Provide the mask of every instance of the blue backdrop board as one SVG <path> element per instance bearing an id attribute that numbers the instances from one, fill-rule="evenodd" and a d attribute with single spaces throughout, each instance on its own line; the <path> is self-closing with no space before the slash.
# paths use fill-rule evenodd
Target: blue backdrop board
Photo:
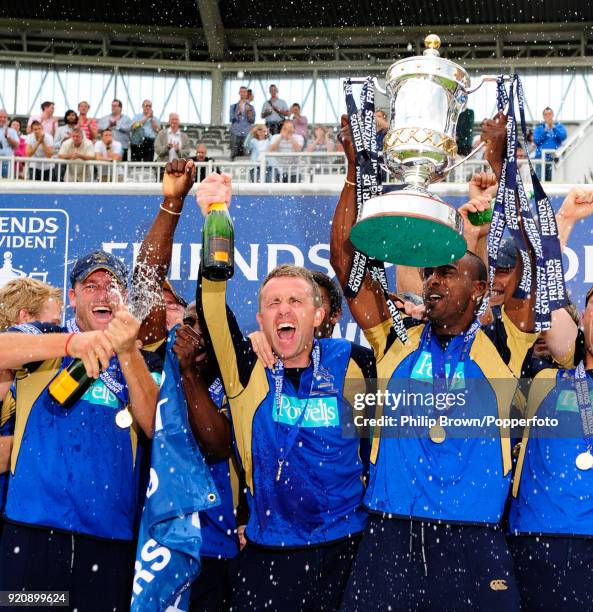
<path id="1" fill-rule="evenodd" d="M 0 280 L 0 286 L 14 275 L 25 274 L 67 289 L 67 275 L 76 256 L 99 247 L 114 253 L 131 266 L 138 252 L 139 246 L 159 207 L 162 198 L 157 195 L 38 193 L 17 193 L 0 193 Z M 257 288 L 269 270 L 281 263 L 289 262 L 320 270 L 333 275 L 329 262 L 329 227 L 338 195 L 306 195 L 234 195 L 231 211 L 235 226 L 236 254 L 235 276 L 231 282 L 229 300 L 244 330 L 249 331 L 255 328 L 255 317 Z M 177 230 L 170 275 L 187 299 L 193 299 L 200 257 L 202 218 L 192 196 L 189 196 Z M 593 282 L 593 250 L 592 223 L 584 220 L 575 229 L 564 257 L 565 270 L 569 290 L 578 307 L 583 308 L 585 292 Z M 336 334 L 354 340 L 361 341 L 359 332 L 346 310 Z M 462 196 L 451 196 L 446 199 L 456 206 L 465 201 Z M 563 197 L 558 196 L 551 198 L 555 210 L 560 206 Z M 388 274 L 392 284 L 394 274 Z"/>

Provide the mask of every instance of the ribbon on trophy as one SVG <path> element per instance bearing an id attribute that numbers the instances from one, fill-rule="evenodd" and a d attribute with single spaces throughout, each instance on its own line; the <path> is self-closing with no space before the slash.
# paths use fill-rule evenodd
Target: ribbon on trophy
<path id="1" fill-rule="evenodd" d="M 352 81 L 349 79 L 344 82 L 344 91 L 356 162 L 356 204 L 359 220 L 364 205 L 369 199 L 381 194 L 382 188 L 379 178 L 374 96 L 374 87 L 372 77 L 367 77 L 363 84 L 360 101 L 360 113 L 357 107 L 352 91 Z M 387 279 L 383 262 L 371 258 L 355 249 L 351 268 L 345 290 L 347 297 L 355 297 L 361 289 L 367 269 L 373 279 L 380 284 L 392 319 L 394 329 L 399 339 L 406 344 L 408 335 L 401 316 L 393 301 L 389 296 Z"/>
<path id="2" fill-rule="evenodd" d="M 526 142 L 526 129 L 523 88 L 517 74 L 511 76 L 508 93 L 505 89 L 503 76 L 497 79 L 497 107 L 500 112 L 508 105 L 507 124 L 507 148 L 496 197 L 488 239 L 489 269 L 495 270 L 499 246 L 506 226 L 520 254 L 522 265 L 522 276 L 515 292 L 515 297 L 525 300 L 535 289 L 535 331 L 539 332 L 551 328 L 551 312 L 566 305 L 567 299 L 562 258 L 554 212 L 529 159 L 529 167 L 537 209 L 537 222 L 534 216 L 518 168 L 516 153 L 518 138 L 515 108 L 515 97 L 517 98 L 522 136 Z M 536 274 L 534 289 L 530 252 L 534 254 Z M 490 287 L 491 291 L 495 275 L 490 275 Z"/>

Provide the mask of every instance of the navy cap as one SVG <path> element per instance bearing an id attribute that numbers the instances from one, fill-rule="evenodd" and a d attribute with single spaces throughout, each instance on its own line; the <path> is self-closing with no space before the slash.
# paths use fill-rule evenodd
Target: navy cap
<path id="1" fill-rule="evenodd" d="M 167 277 L 163 283 L 163 289 L 170 291 L 178 303 L 182 305 L 185 309 L 189 304 L 187 302 L 175 288 L 171 281 Z"/>
<path id="2" fill-rule="evenodd" d="M 109 253 L 100 250 L 94 251 L 78 258 L 74 265 L 70 274 L 70 280 L 73 287 L 76 282 L 83 282 L 89 275 L 98 270 L 105 270 L 113 275 L 116 280 L 123 286 L 127 286 L 128 278 L 128 271 L 126 266 L 120 259 Z"/>
<path id="3" fill-rule="evenodd" d="M 501 243 L 498 252 L 496 264 L 496 268 L 514 268 L 517 262 L 518 252 L 513 239 L 510 237 L 506 237 Z"/>

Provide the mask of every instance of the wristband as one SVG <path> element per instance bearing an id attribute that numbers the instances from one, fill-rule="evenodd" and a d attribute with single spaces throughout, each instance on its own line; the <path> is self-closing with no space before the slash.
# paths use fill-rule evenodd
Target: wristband
<path id="1" fill-rule="evenodd" d="M 182 213 L 180 212 L 176 212 L 164 207 L 163 206 L 161 203 L 160 208 L 160 209 L 174 216 L 181 216 Z"/>
<path id="2" fill-rule="evenodd" d="M 72 357 L 68 351 L 68 346 L 70 342 L 75 335 L 77 333 L 73 332 L 71 333 L 70 333 L 66 341 L 64 348 L 65 355 L 69 357 Z"/>

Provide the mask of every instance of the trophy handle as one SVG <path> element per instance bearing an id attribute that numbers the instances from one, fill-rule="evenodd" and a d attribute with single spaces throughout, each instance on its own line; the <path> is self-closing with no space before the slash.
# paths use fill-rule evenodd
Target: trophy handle
<path id="1" fill-rule="evenodd" d="M 468 95 L 473 93 L 479 89 L 484 83 L 489 82 L 496 82 L 498 78 L 498 75 L 483 75 L 478 85 L 474 88 L 467 91 Z M 504 82 L 510 80 L 510 75 L 503 75 Z"/>
<path id="2" fill-rule="evenodd" d="M 468 155 L 459 161 L 452 165 L 446 168 L 438 174 L 442 177 L 446 176 L 449 172 L 465 162 L 466 161 L 471 158 L 475 155 L 482 149 L 483 149 L 486 143 L 482 142 L 474 148 Z"/>
<path id="3" fill-rule="evenodd" d="M 449 172 L 465 162 L 467 160 L 471 158 L 475 155 L 482 149 L 483 149 L 486 143 L 482 142 L 474 148 L 468 155 L 461 160 L 446 168 L 437 174 L 441 177 L 446 176 Z M 485 82 L 491 80 L 495 80 L 498 78 L 495 76 L 486 76 L 482 78 L 482 82 L 475 88 L 471 91 L 475 91 Z M 502 111 L 506 114 L 508 111 L 508 103 Z M 509 80 L 510 76 L 504 75 L 504 80 Z"/>
<path id="4" fill-rule="evenodd" d="M 381 94 L 386 95 L 387 95 L 387 91 L 381 86 L 377 77 L 374 77 L 373 80 L 376 90 L 380 92 Z"/>

